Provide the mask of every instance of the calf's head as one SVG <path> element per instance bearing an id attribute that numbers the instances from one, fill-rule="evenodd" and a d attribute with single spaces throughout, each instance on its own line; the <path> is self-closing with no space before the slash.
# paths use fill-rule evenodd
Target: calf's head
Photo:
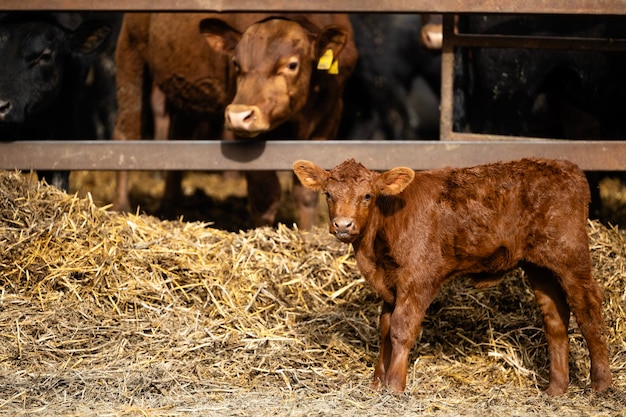
<path id="1" fill-rule="evenodd" d="M 345 243 L 352 243 L 360 237 L 368 225 L 373 212 L 377 209 L 377 199 L 381 196 L 390 196 L 400 194 L 414 179 L 415 173 L 412 169 L 404 167 L 397 167 L 379 174 L 369 170 L 353 159 L 349 159 L 329 171 L 323 169 L 309 161 L 301 160 L 296 161 L 293 165 L 294 172 L 300 181 L 305 187 L 323 192 L 327 199 L 330 223 L 329 230 L 336 238 Z"/>
<path id="2" fill-rule="evenodd" d="M 238 136 L 253 137 L 274 129 L 297 114 L 307 104 L 314 64 L 325 51 L 332 49 L 335 59 L 339 56 L 349 38 L 347 29 L 335 26 L 324 28 L 316 34 L 312 25 L 281 18 L 270 18 L 249 26 L 242 34 L 219 19 L 205 19 L 200 24 L 200 30 L 212 48 L 222 53 L 232 55 L 236 76 L 236 93 L 232 102 L 225 110 L 225 125 Z"/>

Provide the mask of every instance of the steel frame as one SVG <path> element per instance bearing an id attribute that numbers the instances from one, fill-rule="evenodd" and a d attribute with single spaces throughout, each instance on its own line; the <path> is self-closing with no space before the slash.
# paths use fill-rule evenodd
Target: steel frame
<path id="1" fill-rule="evenodd" d="M 626 15 L 626 0 L 539 0 L 531 2 L 508 0 L 461 1 L 457 0 L 387 0 L 383 2 L 376 0 L 318 0 L 314 2 L 247 0 L 109 0 L 105 1 L 79 0 L 2 0 L 0 11 L 73 10 L 116 11 L 204 11 L 225 12 L 268 11 L 319 12 L 359 12 L 444 13 L 444 43 L 442 65 L 442 94 L 440 124 L 440 141 L 339 141 L 315 142 L 279 141 L 232 143 L 217 141 L 178 141 L 162 142 L 140 141 L 20 141 L 0 143 L 0 169 L 139 170 L 179 170 L 268 169 L 289 170 L 293 160 L 304 157 L 329 167 L 349 156 L 355 157 L 374 169 L 386 169 L 400 164 L 422 169 L 444 166 L 458 166 L 530 156 L 539 156 L 570 159 L 586 170 L 626 170 L 626 131 L 624 141 L 561 141 L 532 138 L 519 138 L 454 132 L 452 128 L 454 48 L 460 46 L 515 47 L 614 50 L 626 50 L 626 40 L 563 38 L 540 38 L 468 35 L 457 33 L 454 26 L 454 14 L 471 13 Z"/>

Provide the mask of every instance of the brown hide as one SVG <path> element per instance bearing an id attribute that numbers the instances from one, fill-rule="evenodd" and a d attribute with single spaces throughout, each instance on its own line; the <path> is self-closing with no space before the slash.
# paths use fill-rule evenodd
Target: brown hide
<path id="1" fill-rule="evenodd" d="M 384 300 L 381 318 L 381 352 L 374 376 L 373 387 L 388 386 L 401 392 L 405 387 L 409 353 L 418 333 L 427 308 L 445 280 L 462 275 L 472 276 L 479 282 L 490 283 L 497 277 L 519 265 L 525 270 L 543 315 L 550 362 L 550 380 L 547 392 L 555 396 L 566 392 L 569 381 L 568 357 L 569 349 L 567 332 L 571 308 L 589 348 L 591 363 L 591 386 L 596 390 L 604 390 L 612 385 L 602 311 L 602 291 L 592 276 L 586 227 L 588 214 L 589 188 L 583 173 L 574 164 L 564 161 L 537 159 L 524 160 L 458 169 L 445 169 L 413 173 L 409 168 L 396 168 L 381 174 L 373 172 L 350 159 L 328 172 L 307 161 L 296 161 L 293 169 L 304 185 L 325 192 L 329 206 L 330 232 L 343 241 L 353 244 L 359 270 Z"/>
<path id="2" fill-rule="evenodd" d="M 255 134 L 266 133 L 268 138 L 303 139 L 333 139 L 336 132 L 342 108 L 341 96 L 343 84 L 352 71 L 357 57 L 347 16 L 336 14 L 279 15 L 257 14 L 182 13 L 144 14 L 129 13 L 125 16 L 117 46 L 118 117 L 113 138 L 120 140 L 141 138 L 146 130 L 142 123 L 150 102 L 149 95 L 152 85 L 163 93 L 171 122 L 168 138 L 186 139 L 223 137 L 224 110 L 238 92 L 236 85 L 241 82 L 250 97 L 266 97 L 266 103 L 262 106 L 267 122 L 264 129 L 256 129 Z M 248 173 L 248 189 L 254 225 L 273 224 L 280 198 L 280 185 L 275 173 Z M 340 74 L 332 75 L 315 69 L 317 45 L 332 43 L 324 35 L 332 28 L 339 28 L 347 34 L 340 56 Z M 301 227 L 308 228 L 312 225 L 316 200 L 313 194 L 295 188 L 294 193 L 299 210 Z M 125 173 L 119 174 L 114 208 L 129 210 Z M 302 47 L 304 55 L 299 56 L 298 74 L 300 83 L 288 86 L 290 63 L 294 45 Z M 172 180 L 166 187 L 166 195 L 175 202 L 180 198 L 179 184 Z M 236 66 L 232 61 L 231 53 L 240 40 L 248 46 L 237 52 Z M 239 70 L 243 64 L 246 72 L 257 75 L 254 80 L 248 81 Z M 281 83 L 286 88 L 270 89 L 272 83 Z M 277 42 L 264 46 L 263 39 L 273 39 Z M 281 133 L 269 132 L 277 127 Z M 250 134 L 236 136 L 255 136 Z"/>

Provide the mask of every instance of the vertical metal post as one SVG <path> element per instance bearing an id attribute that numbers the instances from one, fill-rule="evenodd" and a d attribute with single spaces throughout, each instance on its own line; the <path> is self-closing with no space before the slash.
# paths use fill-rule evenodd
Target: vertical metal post
<path id="1" fill-rule="evenodd" d="M 453 140 L 454 87 L 454 50 L 455 28 L 455 14 L 444 14 L 443 19 L 443 44 L 442 48 L 441 89 L 440 118 L 440 140 Z"/>

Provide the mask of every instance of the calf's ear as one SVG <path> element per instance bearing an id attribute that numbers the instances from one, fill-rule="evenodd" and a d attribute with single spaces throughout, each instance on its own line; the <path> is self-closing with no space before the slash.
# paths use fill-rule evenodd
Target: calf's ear
<path id="1" fill-rule="evenodd" d="M 242 34 L 238 31 L 230 26 L 222 20 L 213 18 L 202 20 L 199 24 L 199 31 L 204 36 L 207 43 L 217 52 L 229 55 L 234 53 L 234 50 L 241 38 Z"/>
<path id="2" fill-rule="evenodd" d="M 395 195 L 401 192 L 411 183 L 415 176 L 415 173 L 412 169 L 404 167 L 396 167 L 379 175 L 377 179 L 381 194 L 386 195 Z"/>
<path id="3" fill-rule="evenodd" d="M 311 162 L 304 160 L 299 160 L 294 162 L 293 167 L 294 172 L 304 187 L 306 187 L 318 191 L 322 189 L 328 177 L 328 172 Z"/>

